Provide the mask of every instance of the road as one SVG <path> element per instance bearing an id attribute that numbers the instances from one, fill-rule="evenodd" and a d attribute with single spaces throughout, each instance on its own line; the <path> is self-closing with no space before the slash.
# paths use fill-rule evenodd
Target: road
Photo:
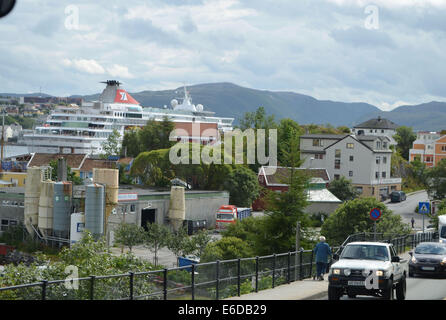
<path id="1" fill-rule="evenodd" d="M 405 223 L 410 224 L 413 216 L 415 220 L 415 229 L 422 230 L 422 222 L 423 218 L 421 214 L 415 213 L 415 209 L 418 205 L 419 202 L 429 202 L 427 194 L 428 192 L 424 191 L 410 195 L 408 195 L 406 200 L 401 202 L 395 203 L 386 202 L 386 206 L 396 214 L 400 215 Z M 425 217 L 425 228 L 429 223 L 429 219 Z"/>
<path id="2" fill-rule="evenodd" d="M 418 276 L 415 278 L 408 278 L 406 284 L 407 284 L 406 295 L 406 300 L 446 300 L 446 277 L 427 277 L 423 276 L 423 278 Z M 375 300 L 380 298 L 376 297 L 362 296 L 358 296 L 354 299 L 349 298 L 345 295 L 339 300 Z M 328 296 L 324 296 L 319 300 L 328 300 Z"/>

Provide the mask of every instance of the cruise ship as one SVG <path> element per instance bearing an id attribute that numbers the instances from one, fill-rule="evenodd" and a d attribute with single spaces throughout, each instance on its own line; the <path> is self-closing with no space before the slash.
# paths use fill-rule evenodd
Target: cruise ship
<path id="1" fill-rule="evenodd" d="M 23 139 L 30 152 L 49 153 L 69 153 L 100 154 L 104 153 L 102 145 L 115 128 L 120 134 L 122 138 L 126 129 L 145 126 L 148 120 L 162 121 L 166 117 L 175 124 L 175 129 L 182 129 L 183 135 L 177 135 L 176 140 L 199 142 L 203 144 L 212 144 L 219 140 L 220 134 L 232 130 L 232 124 L 235 118 L 228 118 L 216 117 L 214 112 L 204 110 L 201 104 L 194 105 L 188 90 L 184 86 L 184 96 L 181 102 L 176 99 L 171 100 L 171 107 L 143 107 L 122 87 L 120 82 L 115 80 L 108 80 L 104 82 L 106 86 L 101 95 L 99 101 L 89 102 L 83 102 L 80 107 L 66 106 L 58 106 L 50 113 L 43 125 L 35 127 L 32 133 L 24 134 Z"/>

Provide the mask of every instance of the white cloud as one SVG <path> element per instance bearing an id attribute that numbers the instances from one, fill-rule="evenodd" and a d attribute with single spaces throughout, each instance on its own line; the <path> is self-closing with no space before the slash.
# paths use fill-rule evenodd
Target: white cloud
<path id="1" fill-rule="evenodd" d="M 66 66 L 72 66 L 78 70 L 78 71 L 85 72 L 91 74 L 104 74 L 105 70 L 96 60 L 92 59 L 73 59 L 75 60 L 64 59 L 62 63 Z"/>
<path id="2" fill-rule="evenodd" d="M 130 73 L 128 69 L 128 67 L 119 65 L 118 64 L 114 64 L 113 66 L 107 68 L 107 73 L 114 77 L 119 78 L 134 78 L 133 74 Z"/>

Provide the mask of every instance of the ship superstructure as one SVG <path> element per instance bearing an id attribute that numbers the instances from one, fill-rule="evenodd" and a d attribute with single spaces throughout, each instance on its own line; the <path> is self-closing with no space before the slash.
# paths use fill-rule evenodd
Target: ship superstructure
<path id="1" fill-rule="evenodd" d="M 212 112 L 203 110 L 202 104 L 194 105 L 188 91 L 184 87 L 184 98 L 180 104 L 176 98 L 171 101 L 171 108 L 144 107 L 125 90 L 121 86 L 121 82 L 114 80 L 104 81 L 106 87 L 100 96 L 99 101 L 85 102 L 80 107 L 66 106 L 58 106 L 50 114 L 44 124 L 35 128 L 32 133 L 24 134 L 23 138 L 30 152 L 57 153 L 75 153 L 98 154 L 104 153 L 102 145 L 115 128 L 123 138 L 125 130 L 134 127 L 142 127 L 146 125 L 148 120 L 162 121 L 166 116 L 178 128 L 184 129 L 189 134 L 178 136 L 178 140 L 199 141 L 204 144 L 216 142 L 218 134 L 232 130 L 233 118 L 226 118 L 218 117 Z M 190 128 L 197 126 L 207 128 L 215 128 L 215 134 L 203 134 L 200 130 L 198 136 L 193 136 Z"/>

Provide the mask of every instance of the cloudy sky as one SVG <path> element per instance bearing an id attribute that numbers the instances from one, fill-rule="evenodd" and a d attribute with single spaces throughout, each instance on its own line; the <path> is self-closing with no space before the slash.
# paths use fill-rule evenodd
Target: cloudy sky
<path id="1" fill-rule="evenodd" d="M 401 104 L 416 104 L 433 100 L 446 101 L 445 85 L 446 81 L 446 0 L 327 0 L 101 0 L 51 1 L 20 0 L 10 15 L 0 20 L 0 92 L 38 92 L 41 86 L 43 92 L 55 95 L 88 94 L 100 92 L 103 88 L 99 81 L 118 78 L 130 92 L 146 90 L 173 89 L 181 85 L 216 82 L 230 82 L 252 88 L 278 91 L 287 90 L 310 95 L 320 99 L 369 102 L 387 111 Z"/>

